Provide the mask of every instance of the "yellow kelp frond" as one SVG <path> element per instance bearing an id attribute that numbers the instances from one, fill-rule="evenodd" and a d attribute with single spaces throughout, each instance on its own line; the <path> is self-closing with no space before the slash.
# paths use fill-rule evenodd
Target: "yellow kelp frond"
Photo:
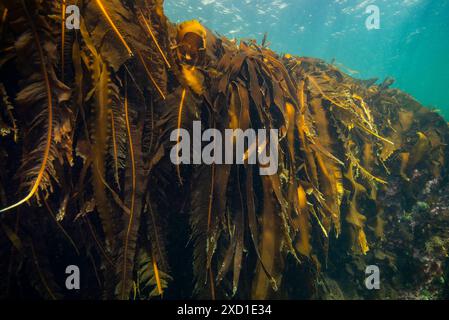
<path id="1" fill-rule="evenodd" d="M 159 52 L 164 60 L 166 64 L 169 69 L 171 68 L 171 66 L 166 56 L 160 46 L 157 39 L 154 34 L 148 22 L 145 18 L 141 10 L 139 8 L 140 19 L 143 21 L 147 31 L 155 44 Z"/>
<path id="2" fill-rule="evenodd" d="M 357 201 L 357 193 L 354 193 L 353 197 L 349 200 L 349 211 L 346 218 L 346 221 L 351 224 L 354 229 L 356 236 L 356 240 L 363 254 L 365 254 L 369 249 L 366 238 L 366 236 L 363 230 L 366 219 L 366 217 L 358 212 L 356 205 Z"/>
<path id="3" fill-rule="evenodd" d="M 373 145 L 370 143 L 365 143 L 363 146 L 363 164 L 366 169 L 367 167 L 367 170 L 372 171 L 373 170 L 374 162 Z"/>
<path id="4" fill-rule="evenodd" d="M 297 190 L 298 204 L 301 211 L 308 209 L 307 208 L 307 196 L 305 191 L 301 184 L 298 185 Z"/>
<path id="5" fill-rule="evenodd" d="M 302 255 L 306 256 L 310 256 L 311 251 L 312 249 L 310 241 L 311 235 L 311 227 L 309 219 L 309 213 L 306 194 L 303 187 L 299 184 L 297 191 L 298 204 L 300 212 L 298 213 L 299 217 L 299 238 L 296 243 L 296 248 Z"/>
<path id="6" fill-rule="evenodd" d="M 358 95 L 354 93 L 352 96 L 355 99 L 359 101 L 364 113 L 366 118 L 366 122 L 371 128 L 372 130 L 372 125 L 374 122 L 374 121 L 373 117 L 369 108 L 365 102 L 363 98 Z"/>
<path id="7" fill-rule="evenodd" d="M 323 98 L 327 100 L 333 104 L 334 105 L 342 109 L 348 110 L 350 109 L 349 107 L 344 105 L 343 103 L 339 102 L 325 94 L 325 93 L 314 77 L 310 75 L 307 75 L 307 78 L 312 85 L 316 88 Z"/>
<path id="8" fill-rule="evenodd" d="M 380 135 L 377 131 L 372 114 L 369 107 L 361 96 L 355 93 L 352 93 L 345 85 L 338 82 L 331 78 L 325 73 L 320 72 L 318 76 L 313 76 L 310 74 L 306 74 L 305 77 L 312 86 L 311 87 L 316 90 L 318 95 L 322 98 L 328 101 L 333 105 L 341 109 L 342 110 L 333 112 L 336 117 L 336 119 L 346 126 L 350 130 L 356 127 L 380 140 L 389 144 L 394 145 L 394 143 L 388 139 Z"/>
<path id="9" fill-rule="evenodd" d="M 400 176 L 406 181 L 410 181 L 410 179 L 407 175 L 407 170 L 409 162 L 410 157 L 410 153 L 406 152 L 404 152 L 399 155 L 400 161 Z"/>
<path id="10" fill-rule="evenodd" d="M 29 193 L 23 199 L 12 205 L 0 210 L 0 214 L 2 212 L 8 211 L 21 205 L 28 201 L 38 192 L 40 184 L 45 175 L 50 156 L 50 152 L 52 143 L 53 129 L 53 111 L 52 92 L 46 60 L 44 55 L 44 51 L 41 44 L 39 34 L 30 16 L 25 3 L 23 3 L 24 9 L 28 17 L 28 21 L 30 22 L 36 48 L 37 48 L 40 65 L 45 91 L 47 103 L 47 117 L 48 121 L 46 130 L 47 130 L 46 140 L 43 152 L 42 161 L 39 170 Z"/>
<path id="11" fill-rule="evenodd" d="M 156 297 L 162 298 L 165 290 L 167 289 L 169 282 L 173 280 L 171 276 L 165 272 L 165 270 L 161 268 L 160 263 L 156 260 L 156 256 L 151 249 L 150 251 L 140 250 L 138 254 L 137 277 L 137 292 L 139 300 L 147 300 Z"/>
<path id="12" fill-rule="evenodd" d="M 95 100 L 95 125 L 93 129 L 93 142 L 92 149 L 93 167 L 94 167 L 92 180 L 94 197 L 105 235 L 108 245 L 112 245 L 115 240 L 115 235 L 113 231 L 113 227 L 111 210 L 104 183 L 106 172 L 106 167 L 105 163 L 107 147 L 109 139 L 107 124 L 111 115 L 109 102 L 110 98 L 110 94 L 109 85 L 111 81 L 107 65 L 102 59 L 100 55 L 94 55 L 91 69 L 92 82 L 94 86 L 90 92 L 93 96 Z"/>
<path id="13" fill-rule="evenodd" d="M 402 144 L 402 140 L 400 132 L 396 131 L 394 131 L 389 137 L 389 141 L 393 142 L 393 144 L 389 143 L 383 143 L 383 147 L 379 156 L 379 158 L 383 161 L 387 161 L 393 154 L 401 145 Z"/>
<path id="14" fill-rule="evenodd" d="M 359 127 L 368 133 L 385 142 L 394 146 L 394 142 L 393 142 L 388 139 L 381 136 L 376 132 L 371 129 L 368 128 L 363 125 L 359 124 Z"/>
<path id="15" fill-rule="evenodd" d="M 280 282 L 282 275 L 281 271 L 282 269 L 278 259 L 280 255 L 280 247 L 282 246 L 283 238 L 281 229 L 282 229 L 279 215 L 275 213 L 275 201 L 272 190 L 270 180 L 267 176 L 262 179 L 263 187 L 263 208 L 261 224 L 262 231 L 260 240 L 259 241 L 259 248 L 261 257 L 261 261 L 257 264 L 255 277 L 255 281 L 253 282 L 252 295 L 252 299 L 265 299 L 269 297 L 270 291 L 277 289 L 277 283 Z M 273 276 L 275 282 L 267 276 L 266 271 Z"/>
<path id="16" fill-rule="evenodd" d="M 317 153 L 315 155 L 320 173 L 319 177 L 320 181 L 320 190 L 323 194 L 325 198 L 326 203 L 333 216 L 333 219 L 336 224 L 337 229 L 339 229 L 339 219 L 340 207 L 339 200 L 340 196 L 337 192 L 337 184 L 341 183 L 341 181 L 337 183 L 336 178 L 337 174 L 334 172 L 338 170 L 332 163 L 326 162 L 321 155 Z"/>
<path id="17" fill-rule="evenodd" d="M 326 238 L 330 237 L 328 235 L 328 231 L 327 233 L 326 229 L 321 221 L 318 216 L 316 212 L 312 207 L 310 210 L 317 221 L 318 225 L 320 226 L 321 230 Z"/>
<path id="18" fill-rule="evenodd" d="M 204 91 L 204 87 L 203 82 L 204 82 L 204 78 L 200 71 L 196 68 L 192 66 L 184 65 L 182 65 L 182 74 L 187 84 L 197 95 L 201 95 Z"/>
<path id="19" fill-rule="evenodd" d="M 369 180 L 373 180 L 379 183 L 383 184 L 387 184 L 387 181 L 378 177 L 375 176 L 366 169 L 361 165 L 359 160 L 350 152 L 349 153 L 348 151 L 347 156 L 351 163 L 357 167 L 357 169 L 359 169 L 363 176 Z"/>
<path id="20" fill-rule="evenodd" d="M 369 248 L 365 233 L 363 230 L 364 229 L 360 229 L 358 233 L 358 242 L 361 250 L 364 255 L 369 251 Z"/>
<path id="21" fill-rule="evenodd" d="M 178 57 L 181 61 L 183 61 L 191 65 L 196 65 L 201 59 L 201 53 L 205 51 L 206 47 L 206 38 L 207 32 L 205 28 L 196 20 L 190 20 L 192 21 L 187 21 L 180 24 L 177 29 Z"/>
<path id="22" fill-rule="evenodd" d="M 162 296 L 163 293 L 162 288 L 161 279 L 159 273 L 159 269 L 157 263 L 154 256 L 154 253 L 152 257 L 153 267 L 154 277 L 155 277 L 157 289 L 159 295 Z"/>
<path id="23" fill-rule="evenodd" d="M 116 182 L 117 186 L 120 187 L 119 178 L 118 150 L 117 143 L 117 139 L 115 126 L 115 122 L 114 115 L 112 109 L 108 110 L 111 122 L 111 130 L 112 142 L 113 150 L 114 170 L 114 175 Z"/>
<path id="24" fill-rule="evenodd" d="M 102 12 L 108 22 L 114 31 L 115 33 L 126 49 L 129 55 L 129 56 L 133 56 L 133 53 L 131 49 L 122 35 L 116 25 L 111 18 L 101 0 L 95 0 L 98 6 Z"/>
<path id="25" fill-rule="evenodd" d="M 134 148 L 131 130 L 129 115 L 128 100 L 127 89 L 125 86 L 125 93 L 124 110 L 126 122 L 126 126 L 128 135 L 128 139 L 129 155 L 130 156 L 132 176 L 131 196 L 130 213 L 126 231 L 126 235 L 124 241 L 123 268 L 121 284 L 122 284 L 121 289 L 120 295 L 122 299 L 127 298 L 127 293 L 126 289 L 127 281 L 128 251 L 129 245 L 129 241 L 134 215 L 135 206 L 136 190 L 136 169 Z"/>
<path id="26" fill-rule="evenodd" d="M 154 78 L 151 73 L 146 63 L 139 50 L 137 49 L 136 51 L 139 59 L 142 64 L 147 75 L 152 84 L 154 85 L 158 93 L 160 94 L 161 98 L 165 100 L 166 98 L 166 97 L 162 90 L 159 86 Z"/>
<path id="27" fill-rule="evenodd" d="M 184 102 L 186 94 L 186 89 L 183 89 L 181 98 L 179 106 L 178 115 L 177 127 L 178 131 L 177 140 L 177 149 L 176 154 L 178 159 L 179 157 L 179 150 L 180 136 L 180 132 L 182 120 L 182 114 L 184 106 Z M 178 163 L 176 167 L 176 168 L 179 181 L 182 186 L 182 179 L 180 171 L 180 167 Z"/>
<path id="28" fill-rule="evenodd" d="M 344 162 L 335 156 L 322 146 L 321 145 L 317 139 L 312 139 L 313 143 L 310 146 L 310 148 L 316 152 L 318 152 L 320 153 L 331 160 L 337 164 L 341 166 L 344 166 Z"/>
<path id="29" fill-rule="evenodd" d="M 339 206 L 341 204 L 345 189 L 344 190 L 343 177 L 343 173 L 341 169 L 339 168 L 334 168 L 334 169 L 333 173 L 336 186 L 336 189 L 338 197 L 338 202 Z"/>
<path id="30" fill-rule="evenodd" d="M 66 19 L 66 0 L 61 0 L 61 50 L 60 48 L 61 56 L 61 64 L 60 62 L 61 70 L 61 80 L 64 81 L 64 67 L 65 63 L 64 59 L 65 51 L 65 35 L 66 29 L 65 31 Z"/>
<path id="31" fill-rule="evenodd" d="M 183 40 L 188 33 L 192 33 L 200 37 L 203 42 L 202 43 L 202 48 L 206 48 L 206 29 L 202 26 L 200 22 L 196 20 L 192 20 L 190 21 L 186 21 L 179 24 L 177 29 L 178 31 L 177 36 L 179 41 Z"/>
<path id="32" fill-rule="evenodd" d="M 337 235 L 340 233 L 340 206 L 343 193 L 342 180 L 342 174 L 339 167 L 334 160 L 335 157 L 324 157 L 323 155 L 332 154 L 327 150 L 332 150 L 333 140 L 331 133 L 331 127 L 329 122 L 328 111 L 322 106 L 321 99 L 313 99 L 310 103 L 311 109 L 316 120 L 315 124 L 317 136 L 317 142 L 311 148 L 315 148 L 319 146 L 322 152 L 314 152 L 315 159 L 319 170 L 319 174 L 320 190 L 325 197 L 326 206 L 332 215 L 332 219 L 334 223 Z"/>
<path id="33" fill-rule="evenodd" d="M 359 162 L 356 163 L 358 169 L 362 172 L 363 176 L 364 176 L 371 180 L 375 180 L 377 182 L 382 184 L 386 184 L 388 183 L 387 181 L 375 176 L 372 174 L 362 166 L 361 166 Z"/>
<path id="34" fill-rule="evenodd" d="M 353 243 L 356 241 L 362 253 L 365 254 L 369 249 L 365 234 L 363 230 L 367 218 L 358 211 L 357 206 L 358 196 L 360 192 L 366 192 L 366 189 L 361 185 L 355 181 L 354 175 L 354 171 L 353 167 L 357 165 L 354 164 L 350 164 L 345 176 L 349 181 L 352 185 L 352 195 L 348 195 L 347 201 L 348 203 L 348 211 L 346 217 L 346 221 L 352 226 L 351 233 L 353 237 Z"/>
<path id="35" fill-rule="evenodd" d="M 410 155 L 410 160 L 408 165 L 408 169 L 414 169 L 417 164 L 418 164 L 427 156 L 430 151 L 432 147 L 430 142 L 426 135 L 422 132 L 417 131 L 418 139 L 418 140 L 411 150 Z"/>
<path id="36" fill-rule="evenodd" d="M 359 193 L 361 192 L 366 193 L 367 191 L 365 187 L 356 181 L 355 177 L 354 176 L 354 167 L 357 167 L 351 163 L 349 166 L 347 171 L 344 176 L 351 184 L 355 192 Z"/>
<path id="37" fill-rule="evenodd" d="M 240 119 L 240 103 L 238 95 L 238 88 L 233 88 L 233 90 L 231 90 L 230 103 L 228 111 L 229 121 L 229 128 L 234 130 L 239 128 Z M 234 140 L 235 142 L 235 137 Z"/>
<path id="38" fill-rule="evenodd" d="M 291 159 L 295 159 L 295 151 L 294 147 L 295 143 L 295 134 L 294 136 L 295 130 L 296 111 L 295 106 L 288 102 L 286 103 L 287 121 L 288 121 L 287 126 L 287 137 L 290 155 Z"/>

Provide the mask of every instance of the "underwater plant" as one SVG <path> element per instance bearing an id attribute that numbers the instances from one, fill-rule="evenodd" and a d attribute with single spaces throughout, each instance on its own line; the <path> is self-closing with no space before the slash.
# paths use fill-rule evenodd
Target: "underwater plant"
<path id="1" fill-rule="evenodd" d="M 66 30 L 64 19 L 66 6 L 76 1 L 3 0 L 1 4 L 0 89 L 0 297 L 112 299 L 195 298 L 213 299 L 330 298 L 340 293 L 347 298 L 370 298 L 373 293 L 359 289 L 357 273 L 373 261 L 395 271 L 378 298 L 437 292 L 443 294 L 444 285 L 434 285 L 433 279 L 444 277 L 449 218 L 448 203 L 442 194 L 447 189 L 449 128 L 444 119 L 399 90 L 390 88 L 391 80 L 380 84 L 350 77 L 331 64 L 317 59 L 275 53 L 265 44 L 250 40 L 237 42 L 215 34 L 195 20 L 173 25 L 164 14 L 162 0 L 76 0 L 82 14 L 79 30 Z M 173 164 L 169 154 L 180 138 L 171 139 L 172 132 L 191 131 L 193 121 L 200 121 L 204 129 L 227 130 L 268 129 L 279 130 L 278 170 L 272 175 L 260 175 L 261 165 L 230 163 Z M 64 270 L 69 263 L 79 266 L 86 287 L 75 293 L 64 288 Z M 429 277 L 404 287 L 396 277 L 425 266 Z M 355 289 L 328 289 L 344 277 L 353 279 Z M 421 211 L 409 204 L 428 201 L 431 205 Z M 415 213 L 406 221 L 399 219 L 406 211 Z M 436 225 L 427 230 L 418 226 Z"/>

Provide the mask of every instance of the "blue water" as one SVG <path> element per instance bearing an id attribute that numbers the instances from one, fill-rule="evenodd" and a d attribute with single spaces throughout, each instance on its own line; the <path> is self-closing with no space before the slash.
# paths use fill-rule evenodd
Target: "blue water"
<path id="1" fill-rule="evenodd" d="M 318 57 L 329 62 L 333 61 L 349 74 L 359 78 L 383 78 L 390 76 L 396 79 L 395 86 L 409 93 L 425 105 L 438 110 L 449 120 L 449 0 L 165 0 L 165 11 L 172 21 L 177 22 L 193 19 L 197 19 L 214 31 L 231 38 L 254 38 L 260 42 L 267 31 L 271 49 L 282 53 Z M 380 29 L 368 30 L 365 23 L 369 15 L 365 11 L 368 5 L 377 5 L 380 13 Z"/>

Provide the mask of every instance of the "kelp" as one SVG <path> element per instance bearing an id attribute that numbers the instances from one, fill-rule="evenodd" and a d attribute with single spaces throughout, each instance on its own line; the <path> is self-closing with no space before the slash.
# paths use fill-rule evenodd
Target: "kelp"
<path id="1" fill-rule="evenodd" d="M 32 127 L 39 125 L 38 121 L 42 121 L 42 118 L 47 117 L 47 122 L 44 126 L 47 132 L 46 137 L 39 145 L 38 149 L 42 150 L 42 160 L 40 166 L 28 170 L 27 179 L 30 186 L 30 191 L 23 199 L 14 204 L 0 210 L 0 212 L 4 212 L 19 206 L 32 198 L 36 195 L 40 188 L 47 189 L 41 185 L 41 182 L 47 180 L 45 184 L 49 185 L 49 174 L 47 170 L 48 162 L 51 162 L 50 155 L 52 146 L 53 126 L 53 100 L 52 91 L 50 83 L 48 67 L 44 55 L 44 53 L 37 27 L 31 20 L 29 9 L 24 1 L 22 4 L 22 9 L 30 23 L 30 30 L 22 36 L 22 40 L 15 45 L 26 46 L 34 40 L 34 46 L 37 53 L 38 64 L 40 65 L 41 75 L 43 81 L 32 83 L 26 87 L 16 96 L 20 104 L 29 106 L 39 102 L 40 99 L 34 99 L 37 95 L 35 91 L 42 90 L 46 93 L 46 98 L 42 100 L 46 101 L 46 109 L 40 112 L 38 111 L 35 119 L 33 120 Z"/>
<path id="2" fill-rule="evenodd" d="M 126 49 L 129 55 L 133 57 L 133 53 L 127 42 L 114 22 L 111 18 L 108 12 L 109 11 L 105 6 L 101 0 L 95 0 L 97 5 L 108 22 L 117 36 L 118 38 Z"/>
<path id="3" fill-rule="evenodd" d="M 291 282 L 297 275 L 317 284 L 316 276 L 330 264 L 343 268 L 332 253 L 337 247 L 356 260 L 375 254 L 386 237 L 388 213 L 383 200 L 393 184 L 400 184 L 403 197 L 413 196 L 412 179 L 420 174 L 428 179 L 447 179 L 448 129 L 445 120 L 401 91 L 390 88 L 391 78 L 379 85 L 350 77 L 333 65 L 317 59 L 278 54 L 269 49 L 265 37 L 260 46 L 255 40 L 233 41 L 212 32 L 195 20 L 174 25 L 164 15 L 161 1 L 86 0 L 78 3 L 83 13 L 79 31 L 64 28 L 64 9 L 71 1 L 46 3 L 31 1 L 6 1 L 0 7 L 8 19 L 1 20 L 0 134 L 0 194 L 2 229 L 0 241 L 11 248 L 11 257 L 0 261 L 37 270 L 37 276 L 28 279 L 39 295 L 58 299 L 62 279 L 53 276 L 46 250 L 65 258 L 75 247 L 78 261 L 95 277 L 95 284 L 82 294 L 86 298 L 151 299 L 157 297 L 197 297 L 214 299 L 295 297 L 296 288 L 310 289 L 309 285 Z M 193 120 L 201 121 L 203 129 L 277 129 L 279 133 L 279 165 L 276 174 L 260 176 L 261 165 L 248 164 L 248 158 L 270 146 L 268 139 L 263 146 L 248 146 L 243 165 L 227 163 L 175 165 L 170 161 L 171 133 L 177 129 L 191 130 Z M 15 270 L 8 265 L 10 277 L 26 278 L 21 269 Z M 24 208 L 32 218 L 19 215 Z M 32 63 L 25 67 L 23 61 L 31 58 Z M 7 69 L 11 77 L 2 76 Z"/>

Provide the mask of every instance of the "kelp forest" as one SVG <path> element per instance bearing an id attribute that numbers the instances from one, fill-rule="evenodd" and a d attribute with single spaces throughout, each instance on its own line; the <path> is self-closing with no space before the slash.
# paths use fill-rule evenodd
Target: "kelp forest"
<path id="1" fill-rule="evenodd" d="M 428 299 L 448 298 L 449 202 L 449 127 L 438 113 L 421 105 L 410 95 L 392 87 L 393 78 L 361 80 L 347 75 L 335 65 L 315 58 L 272 52 L 267 39 L 227 39 L 195 20 L 174 24 L 164 15 L 163 0 L 1 0 L 0 9 L 0 298 L 46 299 Z M 201 121 L 202 129 L 277 129 L 279 134 L 278 169 L 274 175 L 259 175 L 261 165 L 224 163 L 176 165 L 170 160 L 170 151 L 177 142 L 169 138 L 173 131 L 181 128 L 191 131 L 193 121 Z M 379 266 L 382 282 L 380 290 L 365 289 L 366 266 Z M 66 269 L 68 265 L 78 265 L 81 276 L 81 290 L 66 290 Z M 76 3 L 80 11 L 79 29 L 66 28 L 66 7 Z"/>

